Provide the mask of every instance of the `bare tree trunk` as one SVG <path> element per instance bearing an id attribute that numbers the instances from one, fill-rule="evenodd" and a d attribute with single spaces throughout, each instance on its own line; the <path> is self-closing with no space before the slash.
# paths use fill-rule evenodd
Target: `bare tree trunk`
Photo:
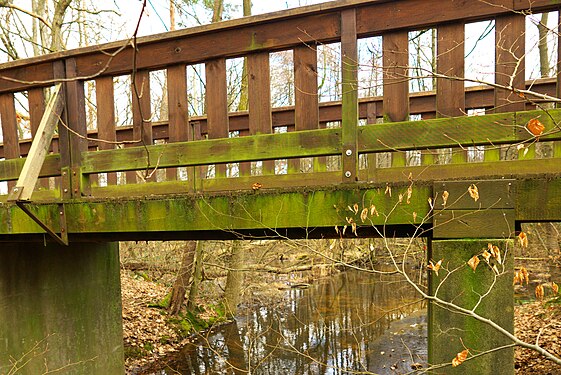
<path id="1" fill-rule="evenodd" d="M 247 65 L 247 58 L 244 57 L 242 71 L 242 78 L 240 96 L 240 101 L 238 107 L 238 111 L 248 110 L 248 88 Z M 251 0 L 243 0 L 243 16 L 251 16 L 252 11 L 252 7 Z"/>
<path id="2" fill-rule="evenodd" d="M 203 255 L 204 241 L 197 241 L 195 257 L 194 269 L 194 273 L 188 297 L 187 308 L 189 311 L 193 311 L 196 306 L 196 302 L 195 301 L 198 295 L 199 287 L 200 283 L 202 279 L 203 261 Z"/>
<path id="3" fill-rule="evenodd" d="M 547 26 L 549 13 L 546 12 L 542 14 L 540 22 L 537 26 L 538 27 L 539 37 L 538 45 L 540 62 L 540 69 L 541 77 L 548 77 L 550 72 L 549 56 L 547 38 L 548 34 L 548 30 Z"/>
<path id="4" fill-rule="evenodd" d="M 193 272 L 193 263 L 197 241 L 186 241 L 184 249 L 182 262 L 172 289 L 172 293 L 168 310 L 171 314 L 176 315 L 179 313 L 185 299 L 185 294 L 190 283 L 191 276 Z"/>
<path id="5" fill-rule="evenodd" d="M 213 10 L 212 23 L 219 22 L 222 20 L 224 6 L 223 8 L 223 0 L 214 0 L 213 6 Z"/>
<path id="6" fill-rule="evenodd" d="M 62 39 L 62 26 L 64 21 L 64 17 L 67 10 L 72 0 L 59 0 L 61 1 L 55 2 L 55 6 L 52 23 L 51 37 L 51 41 L 49 49 L 53 52 L 55 51 L 59 51 L 65 48 Z"/>
<path id="7" fill-rule="evenodd" d="M 228 271 L 224 295 L 224 301 L 223 303 L 226 310 L 226 315 L 230 317 L 236 316 L 237 306 L 239 304 L 241 295 L 241 289 L 243 281 L 243 271 L 239 271 L 243 265 L 243 250 L 239 241 L 233 241 L 231 249 L 230 270 Z"/>

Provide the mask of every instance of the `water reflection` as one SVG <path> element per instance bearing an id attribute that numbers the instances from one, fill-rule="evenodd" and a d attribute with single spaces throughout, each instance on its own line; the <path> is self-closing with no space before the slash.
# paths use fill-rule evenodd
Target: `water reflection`
<path id="1" fill-rule="evenodd" d="M 272 308 L 263 307 L 186 346 L 182 351 L 179 359 L 158 374 L 337 374 L 360 373 L 396 374 L 411 372 L 412 363 L 426 363 L 426 309 L 424 304 L 417 302 L 414 291 L 398 276 L 382 276 L 358 272 L 346 272 L 334 277 L 320 281 L 312 288 L 305 290 L 291 290 L 285 306 Z"/>

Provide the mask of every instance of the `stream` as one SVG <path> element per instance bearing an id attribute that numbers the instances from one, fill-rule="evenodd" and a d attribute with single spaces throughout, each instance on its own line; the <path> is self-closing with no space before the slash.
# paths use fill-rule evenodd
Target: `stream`
<path id="1" fill-rule="evenodd" d="M 183 348 L 179 355 L 164 368 L 152 374 L 317 374 L 341 374 L 356 373 L 399 374 L 410 373 L 415 365 L 426 363 L 427 334 L 426 303 L 418 301 L 412 288 L 398 275 L 383 275 L 354 271 L 348 271 L 328 278 L 319 280 L 309 289 L 291 289 L 286 292 L 286 303 L 279 307 L 261 307 L 238 318 L 233 322 L 206 333 Z"/>

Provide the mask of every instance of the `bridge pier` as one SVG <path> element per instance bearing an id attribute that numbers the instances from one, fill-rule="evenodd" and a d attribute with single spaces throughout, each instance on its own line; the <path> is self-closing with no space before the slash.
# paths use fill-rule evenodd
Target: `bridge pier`
<path id="1" fill-rule="evenodd" d="M 435 373 L 450 374 L 514 374 L 514 350 L 509 339 L 490 324 L 470 316 L 470 311 L 490 321 L 510 333 L 514 333 L 514 296 L 513 277 L 514 267 L 513 242 L 514 222 L 513 181 L 505 180 L 473 182 L 435 182 L 434 191 L 439 209 L 435 210 L 433 234 L 429 255 L 434 265 L 442 259 L 440 271 L 429 271 L 429 294 L 439 299 L 429 302 L 428 350 L 429 364 L 438 365 L 452 362 L 458 353 L 469 350 L 468 360 L 455 367 L 450 366 L 435 370 Z M 444 303 L 452 303 L 468 311 L 461 312 Z M 475 257 L 479 260 L 478 264 L 468 262 Z"/>
<path id="2" fill-rule="evenodd" d="M 69 374 L 124 374 L 118 243 L 72 243 L 67 247 L 54 244 L 22 243 L 5 243 L 0 246 L 0 373 L 39 374 L 50 372 Z"/>

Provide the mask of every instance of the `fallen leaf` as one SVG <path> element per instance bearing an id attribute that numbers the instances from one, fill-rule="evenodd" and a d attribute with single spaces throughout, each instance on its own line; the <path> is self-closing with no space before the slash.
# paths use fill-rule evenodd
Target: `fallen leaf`
<path id="1" fill-rule="evenodd" d="M 558 294 L 559 292 L 559 288 L 558 286 L 555 282 L 551 282 L 551 287 L 555 294 Z"/>
<path id="2" fill-rule="evenodd" d="M 518 241 L 519 245 L 523 248 L 527 248 L 528 246 L 528 238 L 525 232 L 520 232 L 518 236 Z"/>
<path id="3" fill-rule="evenodd" d="M 538 137 L 544 133 L 545 127 L 539 120 L 538 118 L 534 118 L 534 119 L 529 120 L 527 124 L 526 125 L 527 130 L 532 134 L 537 137 Z"/>
<path id="4" fill-rule="evenodd" d="M 479 194 L 477 186 L 475 184 L 471 184 L 468 189 L 468 191 L 470 195 L 474 200 L 475 201 L 479 200 Z"/>
<path id="5" fill-rule="evenodd" d="M 479 263 L 480 263 L 479 257 L 476 255 L 474 255 L 467 263 L 473 270 L 475 272 Z"/>
<path id="6" fill-rule="evenodd" d="M 538 300 L 543 300 L 544 294 L 544 288 L 542 284 L 538 284 L 535 289 L 535 295 Z"/>
<path id="7" fill-rule="evenodd" d="M 369 209 L 365 208 L 361 211 L 361 213 L 360 217 L 362 222 L 364 223 L 368 216 L 368 210 Z"/>
<path id="8" fill-rule="evenodd" d="M 455 358 L 452 361 L 452 366 L 455 367 L 459 366 L 460 365 L 467 359 L 469 352 L 467 349 L 461 352 L 457 353 Z"/>
<path id="9" fill-rule="evenodd" d="M 449 192 L 448 191 L 444 191 L 442 194 L 443 203 L 441 204 L 444 206 L 446 206 L 449 195 Z"/>

